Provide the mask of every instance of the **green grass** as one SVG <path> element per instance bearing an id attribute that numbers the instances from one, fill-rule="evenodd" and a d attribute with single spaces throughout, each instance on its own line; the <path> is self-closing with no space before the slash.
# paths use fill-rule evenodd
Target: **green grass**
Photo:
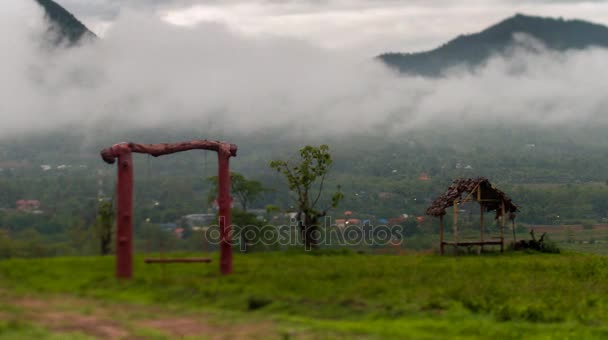
<path id="1" fill-rule="evenodd" d="M 608 338 L 608 258 L 594 255 L 572 254 L 549 255 L 531 254 L 443 257 L 428 255 L 411 255 L 407 256 L 340 254 L 315 256 L 297 252 L 282 253 L 258 253 L 234 256 L 234 275 L 223 277 L 218 274 L 217 257 L 211 265 L 199 264 L 147 265 L 138 257 L 136 261 L 135 278 L 130 281 L 115 281 L 114 276 L 114 258 L 92 257 L 0 261 L 0 286 L 17 293 L 57 293 L 91 297 L 106 300 L 167 306 L 181 310 L 200 310 L 224 313 L 228 318 L 241 319 L 267 317 L 322 331 L 383 337 L 434 338 L 438 336 L 454 338 Z"/>
<path id="2" fill-rule="evenodd" d="M 38 339 L 61 340 L 79 340 L 90 339 L 89 337 L 75 333 L 53 333 L 41 327 L 25 322 L 12 320 L 8 321 L 4 320 L 0 320 L 0 340 L 21 340 Z"/>

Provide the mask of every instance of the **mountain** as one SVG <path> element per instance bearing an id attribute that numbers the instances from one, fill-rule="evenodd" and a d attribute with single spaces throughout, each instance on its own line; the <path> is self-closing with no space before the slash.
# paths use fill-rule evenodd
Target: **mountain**
<path id="1" fill-rule="evenodd" d="M 96 38 L 95 34 L 93 33 L 72 14 L 64 8 L 52 0 L 35 0 L 44 10 L 49 21 L 55 25 L 54 29 L 58 30 L 59 34 L 57 38 L 57 43 L 64 39 L 66 39 L 70 44 L 74 44 L 83 38 Z"/>
<path id="2" fill-rule="evenodd" d="M 515 35 L 521 33 L 531 36 L 545 44 L 547 48 L 560 51 L 572 49 L 582 49 L 592 46 L 608 47 L 608 27 L 580 20 L 568 20 L 530 16 L 518 14 L 478 33 L 467 35 L 462 35 L 433 50 L 419 53 L 389 53 L 383 54 L 378 57 L 388 65 L 395 68 L 404 73 L 428 76 L 438 76 L 449 67 L 461 64 L 468 66 L 475 66 L 481 64 L 492 55 L 503 53 L 514 43 Z"/>

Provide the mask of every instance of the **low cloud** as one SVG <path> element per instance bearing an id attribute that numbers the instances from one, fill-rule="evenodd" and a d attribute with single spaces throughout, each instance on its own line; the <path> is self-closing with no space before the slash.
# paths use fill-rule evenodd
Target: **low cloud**
<path id="1" fill-rule="evenodd" d="M 359 56 L 379 54 L 388 51 L 412 52 L 434 48 L 459 34 L 476 32 L 518 12 L 534 15 L 583 19 L 608 24 L 608 1 L 580 0 L 563 0 L 559 1 L 537 0 L 516 1 L 512 0 L 469 0 L 465 1 L 445 0 L 411 0 L 405 1 L 389 0 L 175 0 L 56 0 L 74 13 L 98 34 L 104 35 L 108 28 L 125 11 L 135 11 L 139 13 L 155 13 L 176 23 L 185 24 L 212 22 L 223 24 L 240 33 L 282 36 L 300 39 L 329 48 L 348 49 Z"/>
<path id="2" fill-rule="evenodd" d="M 201 24 L 191 27 L 172 26 L 152 15 L 125 11 L 102 39 L 74 48 L 49 49 L 37 39 L 47 31 L 41 11 L 34 6 L 14 6 L 12 17 L 0 20 L 0 39 L 4 53 L 0 68 L 3 79 L 0 85 L 1 136 L 8 137 L 69 127 L 95 133 L 123 127 L 136 128 L 211 126 L 229 134 L 250 134 L 274 128 L 300 135 L 395 134 L 435 126 L 503 124 L 541 126 L 605 124 L 608 100 L 605 95 L 608 51 L 600 49 L 559 53 L 544 50 L 526 37 L 507 57 L 496 57 L 473 71 L 455 68 L 440 80 L 400 75 L 369 57 L 363 58 L 333 49 L 326 49 L 302 40 L 264 35 L 253 36 L 239 33 L 222 24 Z"/>

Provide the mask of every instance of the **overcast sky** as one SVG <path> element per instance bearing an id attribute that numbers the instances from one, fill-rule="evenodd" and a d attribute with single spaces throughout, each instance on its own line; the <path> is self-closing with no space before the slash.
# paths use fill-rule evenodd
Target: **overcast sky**
<path id="1" fill-rule="evenodd" d="M 608 24 L 608 0 L 426 0 L 215 0 L 55 0 L 78 17 L 96 33 L 103 36 L 114 20 L 121 14 L 130 11 L 152 11 L 174 24 L 191 25 L 203 22 L 223 22 L 237 32 L 252 34 L 270 34 L 300 38 L 324 47 L 356 50 L 363 54 L 375 54 L 385 51 L 416 51 L 433 48 L 459 34 L 475 32 L 516 13 L 569 18 L 578 18 Z"/>
<path id="2" fill-rule="evenodd" d="M 427 48 L 444 41 L 460 32 L 475 31 L 519 10 L 504 0 L 495 0 L 494 6 L 470 4 L 458 7 L 446 0 L 442 8 L 410 2 L 409 7 L 385 0 L 372 1 L 350 0 L 348 6 L 335 0 L 282 3 L 276 1 L 240 3 L 223 0 L 222 5 L 207 3 L 193 8 L 189 2 L 171 3 L 140 0 L 120 9 L 115 0 L 81 0 L 61 0 L 88 23 L 107 22 L 113 25 L 102 39 L 73 48 L 49 49 L 40 44 L 40 37 L 50 33 L 41 8 L 33 1 L 3 0 L 0 15 L 0 50 L 2 54 L 0 90 L 0 137 L 69 127 L 89 129 L 87 135 L 91 136 L 105 129 L 141 127 L 203 127 L 227 133 L 257 133 L 271 127 L 294 134 L 335 136 L 350 133 L 401 133 L 425 127 L 484 126 L 488 124 L 538 126 L 608 126 L 606 87 L 608 80 L 608 49 L 592 48 L 561 53 L 544 49 L 531 37 L 519 36 L 508 55 L 496 55 L 474 69 L 455 67 L 439 78 L 413 77 L 397 73 L 366 55 L 390 49 Z M 606 4 L 561 2 L 561 6 L 535 2 L 527 6 L 545 10 L 542 15 L 560 15 L 550 12 L 562 8 L 564 12 L 600 15 Z M 192 27 L 171 26 L 165 21 Z"/>

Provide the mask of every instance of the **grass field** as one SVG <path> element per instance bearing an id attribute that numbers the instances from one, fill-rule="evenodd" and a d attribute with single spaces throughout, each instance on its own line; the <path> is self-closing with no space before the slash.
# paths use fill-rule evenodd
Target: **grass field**
<path id="1" fill-rule="evenodd" d="M 45 320 L 37 320 L 31 313 L 44 314 L 57 309 L 80 315 L 95 315 L 104 309 L 109 323 L 116 322 L 130 334 L 161 338 L 176 335 L 159 326 L 167 316 L 195 319 L 208 326 L 198 329 L 203 334 L 225 334 L 229 337 L 272 335 L 276 338 L 299 337 L 308 338 L 350 336 L 431 339 L 439 337 L 462 338 L 608 338 L 608 258 L 595 255 L 572 254 L 517 254 L 447 257 L 428 255 L 371 255 L 344 253 L 322 253 L 314 255 L 296 251 L 283 253 L 258 253 L 235 256 L 235 274 L 225 277 L 219 276 L 217 264 L 174 264 L 166 267 L 145 265 L 140 257 L 136 262 L 135 279 L 126 283 L 113 279 L 113 258 L 87 257 L 0 261 L 0 287 L 4 302 L 0 306 L 0 319 L 11 320 L 0 324 L 0 338 L 14 338 L 19 334 L 58 336 L 57 331 L 74 331 L 68 327 L 47 330 Z M 83 336 L 81 328 L 69 334 L 76 338 Z M 27 300 L 37 300 L 38 313 Z M 20 324 L 28 313 L 32 323 Z M 85 329 L 84 335 L 101 336 Z M 117 321 L 112 315 L 123 315 Z"/>

